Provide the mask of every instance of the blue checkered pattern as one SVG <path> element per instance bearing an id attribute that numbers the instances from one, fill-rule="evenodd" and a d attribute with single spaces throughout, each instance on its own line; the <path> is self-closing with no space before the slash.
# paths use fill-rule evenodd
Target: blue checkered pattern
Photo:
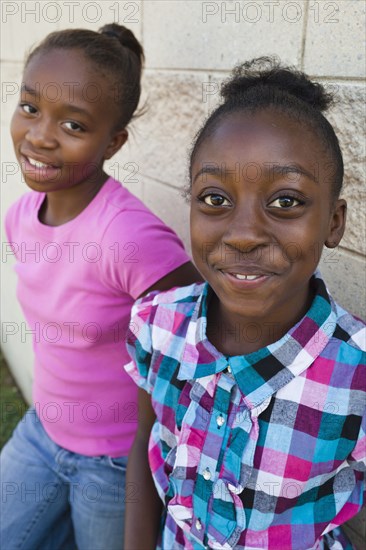
<path id="1" fill-rule="evenodd" d="M 344 549 L 352 547 L 338 527 L 358 512 L 362 506 L 365 463 L 365 424 L 366 382 L 364 354 L 365 346 L 365 326 L 332 301 L 318 273 L 313 281 L 317 293 L 306 316 L 279 341 L 246 356 L 225 357 L 206 339 L 207 309 L 212 291 L 207 284 L 198 284 L 158 294 L 153 293 L 137 302 L 132 313 L 133 332 L 129 333 L 128 348 L 133 360 L 126 368 L 138 385 L 150 393 L 157 418 L 150 437 L 149 458 L 157 490 L 166 506 L 166 518 L 160 545 L 165 550 L 186 550 L 203 548 L 249 550 L 266 549 L 277 550 Z"/>

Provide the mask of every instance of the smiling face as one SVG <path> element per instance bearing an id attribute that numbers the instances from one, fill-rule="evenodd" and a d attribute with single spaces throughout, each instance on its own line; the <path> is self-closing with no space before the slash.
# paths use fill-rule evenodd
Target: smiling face
<path id="1" fill-rule="evenodd" d="M 197 267 L 214 290 L 218 299 L 215 309 L 217 318 L 228 327 L 237 322 L 254 322 L 281 325 L 283 334 L 305 314 L 311 298 L 309 281 L 317 265 L 324 244 L 332 248 L 338 244 L 343 234 L 346 204 L 344 200 L 332 201 L 329 173 L 329 158 L 322 144 L 310 128 L 281 113 L 269 109 L 252 115 L 243 113 L 228 116 L 202 144 L 195 157 L 192 168 L 191 228 L 192 252 Z"/>
<path id="2" fill-rule="evenodd" d="M 117 109 L 106 77 L 94 68 L 80 50 L 56 50 L 35 55 L 27 65 L 24 72 L 20 100 L 12 119 L 11 131 L 15 152 L 26 182 L 31 189 L 45 192 L 58 191 L 79 185 L 88 185 L 91 181 L 97 188 L 106 179 L 102 169 L 104 160 L 111 157 L 123 144 L 127 137 L 127 131 L 116 132 L 114 126 L 117 116 Z"/>

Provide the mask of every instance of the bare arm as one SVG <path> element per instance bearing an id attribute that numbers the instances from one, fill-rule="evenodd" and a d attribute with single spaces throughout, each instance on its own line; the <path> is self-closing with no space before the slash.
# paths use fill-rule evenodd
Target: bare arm
<path id="1" fill-rule="evenodd" d="M 153 290 L 168 290 L 171 288 L 178 286 L 186 286 L 191 284 L 195 282 L 202 282 L 202 277 L 191 262 L 187 262 L 173 271 L 168 274 L 143 292 L 141 295 L 142 296 Z"/>
<path id="2" fill-rule="evenodd" d="M 150 397 L 144 390 L 139 389 L 138 399 L 139 415 L 138 430 L 128 460 L 126 482 L 137 489 L 137 497 L 136 502 L 129 502 L 126 498 L 125 533 L 124 550 L 155 550 L 157 541 L 162 508 L 162 503 L 159 497 L 154 484 L 148 461 L 148 443 L 151 429 L 155 420 L 155 414 L 152 407 Z"/>

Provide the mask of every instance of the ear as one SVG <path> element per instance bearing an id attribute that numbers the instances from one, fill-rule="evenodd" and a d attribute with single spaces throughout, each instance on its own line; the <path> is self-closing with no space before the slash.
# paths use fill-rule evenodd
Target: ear
<path id="1" fill-rule="evenodd" d="M 325 242 L 325 246 L 328 248 L 334 248 L 338 245 L 342 238 L 344 233 L 346 221 L 347 204 L 344 199 L 338 199 L 333 207 L 330 221 L 328 238 Z"/>
<path id="2" fill-rule="evenodd" d="M 118 151 L 126 142 L 128 138 L 128 132 L 126 129 L 122 129 L 114 134 L 104 154 L 104 160 L 105 160 L 109 159 L 115 155 Z"/>

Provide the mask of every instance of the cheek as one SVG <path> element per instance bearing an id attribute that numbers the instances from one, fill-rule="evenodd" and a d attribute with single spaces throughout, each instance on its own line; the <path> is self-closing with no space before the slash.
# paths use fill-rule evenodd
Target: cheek
<path id="1" fill-rule="evenodd" d="M 73 142 L 64 143 L 62 146 L 62 154 L 64 158 L 70 165 L 76 167 L 73 169 L 77 172 L 82 172 L 86 175 L 94 171 L 99 165 L 101 156 L 100 150 L 91 144 L 85 143 L 81 140 L 77 143 Z"/>
<path id="2" fill-rule="evenodd" d="M 87 163 L 93 163 L 98 164 L 100 160 L 104 158 L 104 154 L 107 147 L 106 142 L 101 139 L 100 141 L 85 143 L 80 144 L 77 154 L 75 150 L 75 155 L 82 159 Z"/>
<path id="3" fill-rule="evenodd" d="M 319 262 L 323 247 L 323 241 L 317 237 L 319 236 L 314 234 L 312 235 L 308 235 L 307 239 L 296 238 L 294 234 L 291 239 L 282 244 L 282 256 L 285 261 L 295 267 L 299 266 L 302 269 L 308 269 L 304 266 L 308 265 L 310 270 L 313 270 Z"/>
<path id="4" fill-rule="evenodd" d="M 198 212 L 194 211 L 191 206 L 190 222 L 190 226 L 192 249 L 198 250 L 205 249 L 207 244 L 216 241 L 216 237 L 213 224 L 204 216 Z"/>

